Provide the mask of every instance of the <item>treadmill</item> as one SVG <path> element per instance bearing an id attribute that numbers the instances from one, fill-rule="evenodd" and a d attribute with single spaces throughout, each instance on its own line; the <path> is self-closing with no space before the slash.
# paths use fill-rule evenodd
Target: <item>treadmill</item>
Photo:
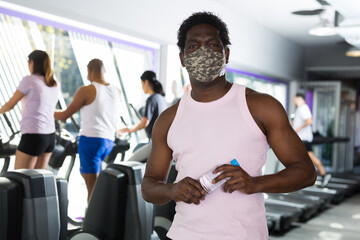
<path id="1" fill-rule="evenodd" d="M 345 178 L 337 177 L 333 176 L 330 180 L 326 187 L 337 190 L 342 191 L 345 195 L 345 197 L 349 197 L 360 190 L 360 180 L 349 179 Z M 348 137 L 326 137 L 322 136 L 319 134 L 314 134 L 314 137 L 312 143 L 314 145 L 323 144 L 336 143 L 343 142 L 347 142 L 351 139 Z M 316 185 L 321 186 L 321 178 L 318 176 L 317 180 Z"/>
<path id="2" fill-rule="evenodd" d="M 319 197 L 313 196 L 309 196 L 301 194 L 300 194 L 296 192 L 292 193 L 283 193 L 279 194 L 275 193 L 271 193 L 267 194 L 268 198 L 266 199 L 265 203 L 276 202 L 283 205 L 288 205 L 292 206 L 297 207 L 302 210 L 303 214 L 300 217 L 299 221 L 304 222 L 305 222 L 320 212 L 320 210 L 324 208 L 325 201 Z"/>
<path id="3" fill-rule="evenodd" d="M 360 179 L 353 179 L 341 177 L 332 176 L 330 179 L 329 183 L 326 185 L 329 186 L 331 189 L 331 186 L 334 186 L 335 188 L 340 185 L 346 185 L 341 187 L 349 191 L 349 194 L 353 194 L 358 192 L 360 189 Z M 317 180 L 320 181 L 321 181 L 321 177 L 318 176 Z"/>
<path id="4" fill-rule="evenodd" d="M 297 191 L 296 190 L 297 194 L 303 195 L 307 195 L 319 197 L 326 203 L 323 207 L 326 207 L 326 204 L 332 203 L 333 204 L 338 204 L 346 198 L 348 192 L 345 186 L 339 184 L 335 190 L 334 185 L 330 186 L 333 188 L 327 187 L 321 187 L 320 181 L 310 187 L 307 187 Z M 263 174 L 272 174 L 279 171 L 285 167 L 281 163 L 270 148 L 267 155 L 267 160 L 263 170 Z"/>

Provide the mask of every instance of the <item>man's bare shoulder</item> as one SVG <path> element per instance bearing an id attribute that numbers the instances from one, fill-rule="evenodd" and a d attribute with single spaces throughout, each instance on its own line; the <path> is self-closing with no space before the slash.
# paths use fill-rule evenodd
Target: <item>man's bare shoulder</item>
<path id="1" fill-rule="evenodd" d="M 153 135 L 153 139 L 161 136 L 166 138 L 168 131 L 175 117 L 180 100 L 177 103 L 164 110 L 157 119 L 154 125 Z"/>
<path id="2" fill-rule="evenodd" d="M 89 85 L 81 86 L 79 89 L 79 91 L 87 92 L 96 90 L 95 86 L 91 84 Z"/>
<path id="3" fill-rule="evenodd" d="M 284 108 L 280 102 L 269 94 L 261 93 L 251 89 L 247 88 L 246 91 L 246 99 L 249 110 L 252 116 L 260 128 L 264 132 L 265 136 L 267 131 L 267 126 L 273 125 L 273 123 L 277 123 L 284 124 L 288 122 L 288 119 Z"/>
<path id="4" fill-rule="evenodd" d="M 95 98 L 96 94 L 96 88 L 92 85 L 86 85 L 88 86 L 83 86 L 78 89 L 74 97 L 73 102 L 74 102 L 81 105 L 81 106 L 90 104 Z"/>
<path id="5" fill-rule="evenodd" d="M 172 123 L 175 117 L 179 104 L 180 100 L 181 101 L 180 99 L 177 103 L 171 106 L 162 112 L 159 117 L 157 121 L 160 124 L 164 127 L 168 126 L 169 128 Z"/>
<path id="6" fill-rule="evenodd" d="M 86 96 L 94 91 L 96 91 L 95 87 L 92 85 L 85 85 L 87 86 L 82 86 L 77 89 L 76 94 L 78 97 L 82 97 Z"/>
<path id="7" fill-rule="evenodd" d="M 246 88 L 246 100 L 250 110 L 253 108 L 257 108 L 259 110 L 264 110 L 268 109 L 270 112 L 270 110 L 274 110 L 273 108 L 277 109 L 278 108 L 283 109 L 283 107 L 279 101 L 269 94 L 261 93 L 249 88 Z"/>

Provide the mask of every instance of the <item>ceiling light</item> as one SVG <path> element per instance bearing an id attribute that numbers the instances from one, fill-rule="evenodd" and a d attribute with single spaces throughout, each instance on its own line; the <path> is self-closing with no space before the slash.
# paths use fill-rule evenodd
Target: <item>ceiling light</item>
<path id="1" fill-rule="evenodd" d="M 318 25 L 313 28 L 312 27 L 309 31 L 309 34 L 317 36 L 329 36 L 336 35 L 337 33 L 336 29 L 333 24 L 328 21 L 324 20 L 322 20 Z"/>
<path id="2" fill-rule="evenodd" d="M 350 47 L 350 49 L 344 54 L 348 57 L 360 57 L 360 49 L 355 47 Z"/>

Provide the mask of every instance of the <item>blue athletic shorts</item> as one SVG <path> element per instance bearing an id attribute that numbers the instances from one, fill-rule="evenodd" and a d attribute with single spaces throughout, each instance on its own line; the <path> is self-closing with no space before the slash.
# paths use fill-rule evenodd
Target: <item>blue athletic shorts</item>
<path id="1" fill-rule="evenodd" d="M 78 151 L 80 159 L 80 173 L 90 174 L 99 173 L 101 170 L 101 163 L 105 158 L 112 150 L 114 145 L 113 141 L 108 139 L 92 137 L 80 136 L 79 138 Z"/>

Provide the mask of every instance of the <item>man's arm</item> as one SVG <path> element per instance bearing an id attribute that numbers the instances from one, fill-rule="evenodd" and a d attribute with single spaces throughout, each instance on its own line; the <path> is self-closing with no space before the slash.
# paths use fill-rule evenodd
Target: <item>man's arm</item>
<path id="1" fill-rule="evenodd" d="M 251 113 L 254 119 L 267 138 L 268 142 L 272 148 L 275 154 L 285 167 L 285 169 L 279 172 L 274 174 L 255 177 L 250 176 L 239 166 L 222 165 L 215 170 L 220 171 L 225 171 L 217 177 L 216 182 L 227 177 L 232 178 L 224 184 L 224 191 L 231 192 L 238 190 L 248 194 L 259 192 L 291 192 L 314 184 L 316 177 L 316 173 L 313 165 L 303 144 L 291 126 L 286 115 L 285 111 L 280 103 L 269 95 L 252 92 L 247 95 L 247 102 Z"/>
<path id="2" fill-rule="evenodd" d="M 95 98 L 96 92 L 95 88 L 91 85 L 87 86 L 84 86 L 79 88 L 75 94 L 73 99 L 71 103 L 69 105 L 66 110 L 62 111 L 56 111 L 54 114 L 54 118 L 57 120 L 63 120 L 63 121 L 70 117 L 75 113 L 79 111 L 83 106 L 88 104 L 92 102 Z M 95 91 L 95 96 L 94 93 L 94 89 Z M 92 100 L 90 99 L 93 98 Z"/>
<path id="3" fill-rule="evenodd" d="M 174 119 L 178 104 L 176 104 L 163 112 L 155 122 L 152 137 L 152 149 L 146 164 L 146 171 L 142 183 L 142 194 L 144 199 L 155 204 L 165 204 L 171 200 L 178 201 L 183 201 L 187 203 L 192 203 L 199 204 L 199 200 L 203 198 L 204 193 L 200 184 L 197 180 L 187 177 L 176 183 L 167 184 L 166 181 L 172 158 L 172 151 L 167 144 L 167 134 L 173 120 Z"/>

